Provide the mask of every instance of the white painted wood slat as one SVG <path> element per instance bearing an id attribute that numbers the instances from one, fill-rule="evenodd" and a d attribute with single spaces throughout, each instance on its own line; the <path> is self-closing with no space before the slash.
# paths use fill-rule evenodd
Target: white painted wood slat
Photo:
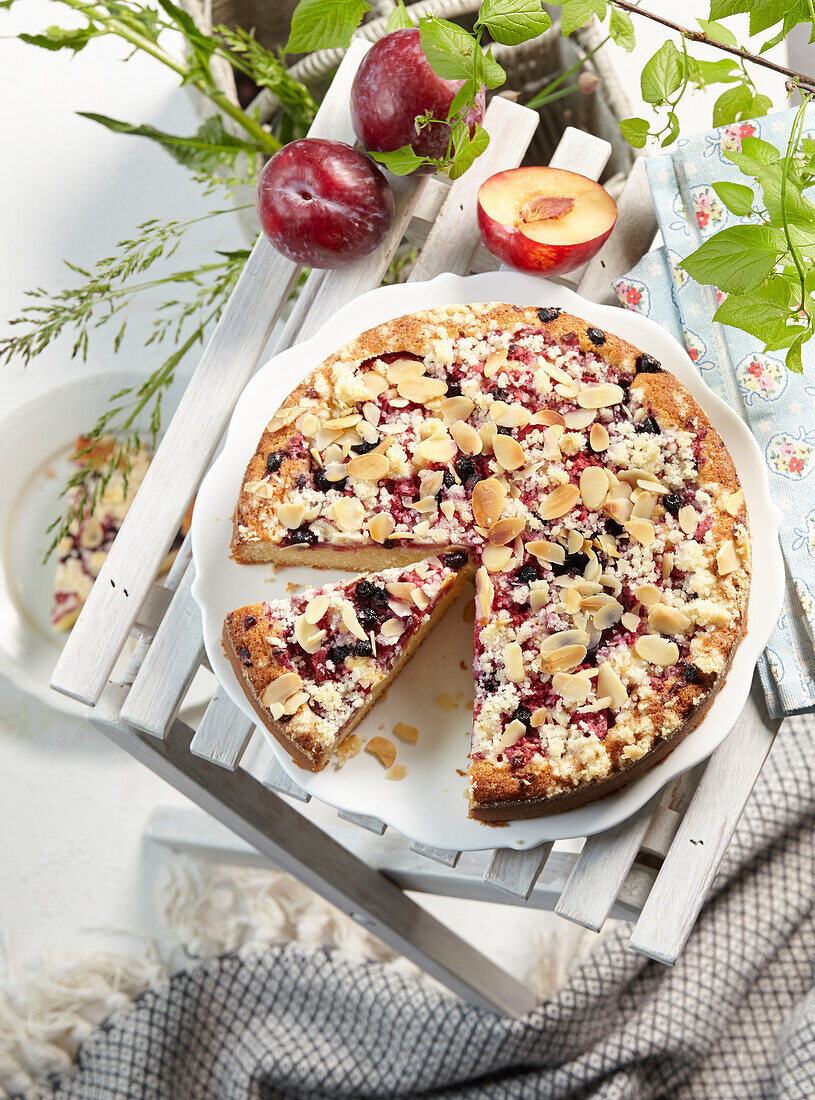
<path id="1" fill-rule="evenodd" d="M 524 850 L 500 849 L 493 852 L 489 865 L 484 874 L 485 881 L 503 890 L 526 900 L 529 896 L 551 852 L 553 845 L 551 841 L 537 847 Z"/>
<path id="2" fill-rule="evenodd" d="M 266 344 L 273 325 L 293 287 L 300 267 L 283 258 L 262 235 L 255 245 L 233 293 L 213 333 L 87 601 L 54 669 L 52 687 L 89 705 L 98 700 L 188 506 L 215 451 L 239 395 L 251 375 Z M 310 131 L 313 136 L 332 136 L 348 115 L 348 93 L 357 66 L 370 44 L 356 40 L 349 49 Z"/>
<path id="3" fill-rule="evenodd" d="M 755 681 L 752 694 L 734 729 L 711 758 L 681 823 L 631 937 L 630 946 L 635 950 L 666 964 L 673 964 L 685 943 L 711 887 L 733 832 L 776 734 L 778 725 L 766 718 L 759 684 Z"/>
<path id="4" fill-rule="evenodd" d="M 237 708 L 224 689 L 219 686 L 207 707 L 190 744 L 190 751 L 194 755 L 230 770 L 237 768 L 254 729 L 254 723 Z"/>
<path id="5" fill-rule="evenodd" d="M 280 794 L 287 795 L 305 804 L 311 800 L 311 796 L 294 782 L 274 756 L 269 762 L 262 780 L 264 786 Z"/>

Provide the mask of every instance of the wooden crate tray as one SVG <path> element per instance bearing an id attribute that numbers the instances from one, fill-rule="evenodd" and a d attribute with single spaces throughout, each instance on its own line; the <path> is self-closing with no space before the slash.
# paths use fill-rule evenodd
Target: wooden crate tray
<path id="1" fill-rule="evenodd" d="M 678 956 L 707 894 L 744 805 L 775 735 L 755 692 L 734 730 L 708 762 L 677 779 L 628 821 L 586 841 L 580 853 L 553 852 L 551 843 L 529 850 L 466 854 L 409 843 L 373 818 L 341 813 L 357 840 L 342 843 L 304 817 L 291 802 L 309 798 L 275 762 L 260 781 L 239 765 L 254 726 L 219 689 L 195 732 L 177 718 L 178 707 L 204 656 L 199 612 L 190 594 L 192 575 L 188 539 L 167 578 L 156 580 L 161 562 L 217 448 L 238 397 L 255 368 L 300 271 L 261 236 L 211 338 L 55 670 L 52 686 L 88 705 L 90 721 L 280 867 L 289 871 L 471 1002 L 516 1015 L 530 1010 L 534 994 L 409 899 L 402 888 L 548 908 L 588 928 L 599 929 L 610 914 L 633 920 L 631 948 L 670 965 Z M 491 145 L 462 178 L 452 184 L 429 176 L 395 181 L 396 216 L 386 242 L 375 254 L 347 268 L 310 274 L 285 325 L 277 351 L 309 337 L 335 310 L 380 282 L 403 235 L 423 242 L 411 279 L 427 279 L 443 271 L 465 274 L 498 265 L 481 247 L 472 209 L 479 184 L 496 170 L 519 164 L 536 130 L 537 114 L 496 96 L 485 115 Z M 610 279 L 630 268 L 651 245 L 657 228 L 642 161 L 636 162 L 619 203 L 618 227 L 601 253 L 573 278 L 579 293 L 597 302 L 612 301 Z M 354 72 L 370 43 L 354 41 L 310 130 L 312 135 L 354 141 L 347 103 Z M 565 133 L 551 162 L 599 179 L 610 153 L 609 143 L 572 128 Z M 110 682 L 111 670 L 134 629 L 139 638 L 122 684 Z"/>

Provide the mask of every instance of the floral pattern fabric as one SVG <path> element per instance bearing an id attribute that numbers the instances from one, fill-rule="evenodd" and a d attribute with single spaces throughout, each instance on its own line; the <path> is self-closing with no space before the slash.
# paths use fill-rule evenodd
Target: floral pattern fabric
<path id="1" fill-rule="evenodd" d="M 815 353 L 804 346 L 804 376 L 793 375 L 785 365 L 784 352 L 764 353 L 761 342 L 739 330 L 715 323 L 710 319 L 725 295 L 716 288 L 698 285 L 677 265 L 711 235 L 728 226 L 755 220 L 752 216 L 738 217 L 727 210 L 712 187 L 719 181 L 747 182 L 737 168 L 723 154 L 729 150 L 740 150 L 743 137 L 754 136 L 785 147 L 796 108 L 758 120 L 743 122 L 678 141 L 675 152 L 647 160 L 648 178 L 665 246 L 646 255 L 634 269 L 614 284 L 621 304 L 653 318 L 682 342 L 708 386 L 733 407 L 749 426 L 765 455 L 773 497 L 784 513 L 781 540 L 789 579 L 784 606 L 759 669 L 771 713 L 776 717 L 815 710 L 815 461 Z M 761 517 L 752 517 L 754 527 Z"/>

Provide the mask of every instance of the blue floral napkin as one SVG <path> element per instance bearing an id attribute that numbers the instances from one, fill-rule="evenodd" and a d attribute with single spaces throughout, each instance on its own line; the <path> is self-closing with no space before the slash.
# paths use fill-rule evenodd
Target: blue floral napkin
<path id="1" fill-rule="evenodd" d="M 810 479 L 815 467 L 815 353 L 804 345 L 804 376 L 795 375 L 786 368 L 783 352 L 764 354 L 760 342 L 746 333 L 710 320 L 723 296 L 716 288 L 698 285 L 676 264 L 693 251 L 711 234 L 729 225 L 752 220 L 732 214 L 718 198 L 711 184 L 722 181 L 749 182 L 723 154 L 726 150 L 740 149 L 743 136 L 752 135 L 785 147 L 796 108 L 758 120 L 739 123 L 678 141 L 674 152 L 647 160 L 648 178 L 665 246 L 646 255 L 626 276 L 614 282 L 616 293 L 625 307 L 650 316 L 682 341 L 708 386 L 736 410 L 751 429 L 766 458 L 773 496 L 785 515 L 781 536 L 788 581 L 784 607 L 759 667 L 771 715 L 778 717 L 815 709 L 815 476 Z"/>

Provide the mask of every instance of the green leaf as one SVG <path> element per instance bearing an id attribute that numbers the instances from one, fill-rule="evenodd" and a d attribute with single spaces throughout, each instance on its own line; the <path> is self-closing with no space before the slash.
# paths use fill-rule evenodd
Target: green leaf
<path id="1" fill-rule="evenodd" d="M 754 96 L 750 111 L 749 117 L 756 118 L 766 115 L 773 106 L 772 100 L 763 94 L 759 94 Z"/>
<path id="2" fill-rule="evenodd" d="M 609 25 L 609 32 L 614 42 L 629 53 L 634 50 L 636 42 L 634 25 L 629 14 L 619 9 L 612 7 Z"/>
<path id="3" fill-rule="evenodd" d="M 780 154 L 778 149 L 770 143 L 758 138 L 748 135 L 742 139 L 741 148 L 744 155 L 765 164 L 773 164 L 778 162 L 780 158 Z"/>
<path id="4" fill-rule="evenodd" d="M 464 29 L 449 21 L 431 16 L 422 19 L 420 25 L 421 47 L 432 69 L 440 76 L 446 79 L 467 79 L 473 74 L 474 52 L 479 48 L 474 38 Z"/>
<path id="5" fill-rule="evenodd" d="M 605 18 L 607 7 L 606 0 L 566 0 L 562 7 L 561 18 L 561 30 L 564 35 L 570 35 L 576 30 L 585 25 L 595 16 L 601 19 Z"/>
<path id="6" fill-rule="evenodd" d="M 383 165 L 391 172 L 396 175 L 407 175 L 424 165 L 426 161 L 424 157 L 417 156 L 412 147 L 408 145 L 389 152 L 370 151 L 368 155 Z"/>
<path id="7" fill-rule="evenodd" d="M 795 22 L 804 21 L 806 17 L 806 8 L 804 2 L 793 0 L 753 0 L 749 7 L 750 17 L 750 36 L 756 35 L 774 26 L 777 22 L 791 20 Z"/>
<path id="8" fill-rule="evenodd" d="M 415 25 L 408 12 L 403 0 L 397 0 L 397 5 L 391 12 L 388 17 L 386 25 L 386 31 L 390 33 L 396 30 L 413 28 Z"/>
<path id="9" fill-rule="evenodd" d="M 541 0 L 483 0 L 477 22 L 485 27 L 495 41 L 504 45 L 513 46 L 537 37 L 551 26 L 551 17 L 542 9 Z"/>
<path id="10" fill-rule="evenodd" d="M 649 124 L 646 120 L 639 118 L 628 118 L 620 121 L 619 126 L 621 132 L 624 138 L 635 148 L 644 148 L 649 132 Z"/>
<path id="11" fill-rule="evenodd" d="M 220 116 L 212 116 L 203 122 L 194 135 L 187 137 L 169 134 L 148 125 L 135 125 L 91 112 L 77 112 L 80 116 L 96 122 L 113 132 L 145 137 L 163 146 L 178 162 L 191 169 L 211 174 L 218 165 L 234 165 L 239 154 L 246 153 L 254 156 L 259 151 L 255 146 L 231 135 L 225 130 Z"/>
<path id="12" fill-rule="evenodd" d="M 775 343 L 786 338 L 787 330 L 786 319 L 790 313 L 791 287 L 778 275 L 771 275 L 765 282 L 752 291 L 730 294 L 718 308 L 713 319 L 719 322 L 742 330 L 768 343 Z"/>
<path id="13" fill-rule="evenodd" d="M 745 185 L 724 181 L 712 185 L 716 194 L 730 211 L 739 216 L 749 215 L 752 211 L 754 196 L 752 189 Z"/>
<path id="14" fill-rule="evenodd" d="M 697 22 L 703 32 L 711 38 L 722 43 L 733 46 L 737 46 L 737 40 L 735 34 L 721 23 L 711 20 L 698 19 Z"/>
<path id="15" fill-rule="evenodd" d="M 681 261 L 680 265 L 699 283 L 713 285 L 728 293 L 739 292 L 753 289 L 763 282 L 773 270 L 784 247 L 783 235 L 772 227 L 753 225 L 741 225 L 727 228 L 709 238 L 693 253 Z"/>
<path id="16" fill-rule="evenodd" d="M 448 172 L 449 178 L 453 180 L 457 179 L 471 166 L 473 162 L 487 147 L 489 143 L 489 136 L 486 130 L 477 123 L 471 137 L 468 125 L 462 120 L 454 125 L 452 130 L 454 155 L 452 164 Z"/>
<path id="17" fill-rule="evenodd" d="M 666 135 L 661 142 L 661 147 L 666 147 L 676 140 L 680 130 L 680 125 L 678 117 L 673 111 L 669 111 L 667 118 L 668 129 Z"/>
<path id="18" fill-rule="evenodd" d="M 648 103 L 658 104 L 667 100 L 669 96 L 679 88 L 682 81 L 682 56 L 671 41 L 667 41 L 647 62 L 641 74 L 641 86 L 643 98 Z"/>
<path id="19" fill-rule="evenodd" d="M 713 126 L 717 127 L 730 124 L 741 118 L 747 117 L 753 98 L 750 88 L 746 84 L 742 83 L 723 92 L 716 101 L 713 108 L 712 119 Z"/>
<path id="20" fill-rule="evenodd" d="M 48 27 L 40 34 L 31 35 L 23 33 L 18 36 L 23 42 L 49 50 L 54 51 L 62 49 L 68 49 L 76 53 L 83 49 L 91 39 L 103 33 L 91 27 L 77 28 L 61 28 L 57 26 Z"/>
<path id="21" fill-rule="evenodd" d="M 493 57 L 491 48 L 488 48 L 482 56 L 481 68 L 484 82 L 490 89 L 500 87 L 506 80 L 506 72 L 500 64 Z"/>
<path id="22" fill-rule="evenodd" d="M 347 47 L 366 12 L 370 11 L 370 4 L 365 0 L 299 0 L 292 16 L 290 34 L 284 49 L 286 53 L 304 53 L 327 48 Z"/>
<path id="23" fill-rule="evenodd" d="M 798 336 L 790 348 L 786 358 L 786 364 L 789 370 L 799 374 L 803 374 L 802 356 L 801 351 L 803 342 L 809 338 L 808 330 Z"/>
<path id="24" fill-rule="evenodd" d="M 706 86 L 713 83 L 731 83 L 741 78 L 736 61 L 724 59 L 715 62 L 705 61 L 689 58 L 689 65 L 690 79 L 699 86 Z"/>
<path id="25" fill-rule="evenodd" d="M 750 11 L 752 0 L 711 0 L 710 7 L 710 16 L 711 20 L 718 20 L 732 15 Z"/>

